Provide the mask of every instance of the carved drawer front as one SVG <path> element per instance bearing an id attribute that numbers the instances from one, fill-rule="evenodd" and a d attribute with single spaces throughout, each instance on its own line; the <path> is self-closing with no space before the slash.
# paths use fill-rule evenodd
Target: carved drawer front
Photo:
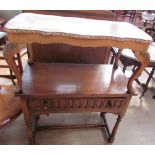
<path id="1" fill-rule="evenodd" d="M 102 111 L 111 112 L 117 112 L 121 111 L 125 108 L 127 99 L 122 97 L 123 98 L 103 98 L 93 99 L 95 98 L 83 99 L 76 98 L 70 99 L 72 98 L 66 99 L 61 99 L 49 98 L 41 99 L 35 98 L 27 99 L 28 108 L 29 108 L 32 113 L 39 112 L 43 113 L 44 112 L 92 112 L 98 112 Z"/>

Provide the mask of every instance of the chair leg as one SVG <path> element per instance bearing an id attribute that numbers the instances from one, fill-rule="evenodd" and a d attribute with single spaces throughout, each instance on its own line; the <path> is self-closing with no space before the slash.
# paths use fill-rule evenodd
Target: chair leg
<path id="1" fill-rule="evenodd" d="M 135 64 L 132 70 L 134 74 L 135 71 L 137 66 Z"/>
<path id="2" fill-rule="evenodd" d="M 154 73 L 155 69 L 155 67 L 153 67 L 151 72 L 150 73 L 148 78 L 145 84 L 142 84 L 143 90 L 143 92 L 140 98 L 143 97 L 148 88 L 148 85 Z"/>
<path id="3" fill-rule="evenodd" d="M 123 72 L 125 73 L 127 66 L 128 65 L 124 65 L 123 68 Z"/>
<path id="4" fill-rule="evenodd" d="M 112 56 L 111 57 L 110 64 L 113 64 L 114 62 L 115 56 L 116 54 L 114 49 L 112 48 L 111 47 Z"/>
<path id="5" fill-rule="evenodd" d="M 111 56 L 110 64 L 113 64 L 114 60 L 114 55 Z"/>

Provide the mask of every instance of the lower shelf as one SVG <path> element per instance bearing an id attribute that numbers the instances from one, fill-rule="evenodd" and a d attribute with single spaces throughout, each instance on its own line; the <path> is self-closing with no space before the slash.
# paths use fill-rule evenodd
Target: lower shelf
<path id="1" fill-rule="evenodd" d="M 119 124 L 128 106 L 129 102 L 131 98 L 131 94 L 127 94 L 127 84 L 128 80 L 123 73 L 120 68 L 115 70 L 112 65 L 105 65 L 83 64 L 44 63 L 43 63 L 35 63 L 27 66 L 23 74 L 22 80 L 23 84 L 22 89 L 22 93 L 18 94 L 21 98 L 22 103 L 22 108 L 24 115 L 28 130 L 29 141 L 30 145 L 35 143 L 35 131 L 43 129 L 63 128 L 90 127 L 104 127 L 107 133 L 109 142 L 113 142 Z M 49 126 L 39 127 L 37 126 L 37 122 L 40 116 L 45 114 L 56 113 L 74 113 L 77 112 L 100 112 L 103 124 L 94 125 L 92 124 L 85 125 L 67 126 L 61 126 L 47 127 Z M 105 117 L 105 113 L 112 113 L 117 115 L 118 117 L 114 126 L 111 133 L 110 131 Z"/>

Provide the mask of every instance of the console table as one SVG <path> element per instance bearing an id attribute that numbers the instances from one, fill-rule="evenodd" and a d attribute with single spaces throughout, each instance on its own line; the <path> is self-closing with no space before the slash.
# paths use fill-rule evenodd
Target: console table
<path id="1" fill-rule="evenodd" d="M 63 128 L 67 127 L 71 128 L 80 127 L 105 127 L 109 142 L 113 142 L 119 124 L 126 111 L 132 95 L 136 94 L 132 86 L 133 81 L 137 78 L 148 64 L 150 60 L 147 50 L 152 40 L 152 38 L 144 32 L 131 24 L 123 22 L 115 22 L 100 20 L 88 19 L 73 17 L 65 17 L 49 15 L 45 15 L 30 13 L 22 13 L 9 21 L 5 26 L 5 28 L 8 34 L 9 43 L 4 50 L 4 55 L 6 60 L 10 67 L 14 72 L 17 78 L 17 85 L 15 91 L 15 95 L 20 96 L 21 100 L 21 104 L 28 131 L 29 144 L 35 144 L 35 136 L 36 130 L 55 128 Z M 73 46 L 88 47 L 99 47 L 103 46 L 110 47 L 117 47 L 119 50 L 114 65 L 102 64 L 87 64 L 65 63 L 46 63 L 34 61 L 33 49 L 31 48 L 33 43 L 48 45 L 48 44 L 61 43 Z M 80 112 L 100 112 L 102 123 L 100 124 L 77 125 L 63 126 L 36 126 L 40 115 L 55 113 L 69 113 Z M 140 65 L 129 80 L 128 80 L 118 66 L 118 60 L 121 53 L 124 48 L 128 48 L 132 50 L 139 61 Z M 22 44 L 26 44 L 28 48 L 30 55 L 28 63 L 23 73 L 20 72 L 12 58 L 16 54 L 20 52 L 20 47 Z M 107 113 L 112 113 L 118 116 L 112 131 L 110 131 L 105 115 Z"/>

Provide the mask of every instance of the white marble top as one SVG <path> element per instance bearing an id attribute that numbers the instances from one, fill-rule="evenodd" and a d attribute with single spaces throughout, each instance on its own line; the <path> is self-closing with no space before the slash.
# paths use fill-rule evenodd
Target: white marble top
<path id="1" fill-rule="evenodd" d="M 125 22 L 117 22 L 101 20 L 88 19 L 73 17 L 65 17 L 50 15 L 45 15 L 30 13 L 23 13 L 16 16 L 6 23 L 5 27 L 6 31 L 12 33 L 39 33 L 45 35 L 59 35 L 78 38 L 89 39 L 114 39 L 126 41 L 130 41 L 147 42 L 152 42 L 152 38 L 147 34 L 140 29 L 133 25 L 129 23 Z"/>

